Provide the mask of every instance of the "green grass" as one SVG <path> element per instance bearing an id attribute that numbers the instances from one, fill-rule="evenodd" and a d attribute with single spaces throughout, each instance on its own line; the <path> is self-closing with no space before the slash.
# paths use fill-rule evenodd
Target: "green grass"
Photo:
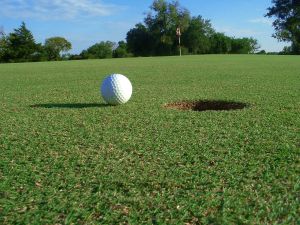
<path id="1" fill-rule="evenodd" d="M 0 224 L 9 224 L 186 224 L 299 224 L 300 124 L 300 56 L 263 56 L 241 55 L 215 56 L 206 56 L 166 57 L 13 64 L 0 64 Z M 133 82 L 134 93 L 129 103 L 117 107 L 106 107 L 99 94 L 99 87 L 104 76 L 111 73 L 123 73 Z M 233 111 L 209 111 L 199 112 L 164 109 L 163 104 L 181 100 L 221 100 L 242 102 L 250 104 L 249 108 Z"/>

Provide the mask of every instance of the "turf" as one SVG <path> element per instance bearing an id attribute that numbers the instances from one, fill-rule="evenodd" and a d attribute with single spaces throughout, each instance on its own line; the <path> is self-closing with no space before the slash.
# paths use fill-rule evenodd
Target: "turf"
<path id="1" fill-rule="evenodd" d="M 299 220 L 300 163 L 299 159 L 300 137 L 300 56 L 209 55 L 211 56 L 198 56 L 143 58 L 12 64 L 0 64 L 0 224 L 298 224 Z M 105 75 L 112 73 L 123 73 L 132 81 L 134 91 L 131 101 L 124 105 L 115 107 L 106 106 L 99 94 L 99 87 Z M 182 101 L 232 101 L 246 103 L 248 108 L 230 111 L 183 111 L 162 107 L 167 103 Z"/>

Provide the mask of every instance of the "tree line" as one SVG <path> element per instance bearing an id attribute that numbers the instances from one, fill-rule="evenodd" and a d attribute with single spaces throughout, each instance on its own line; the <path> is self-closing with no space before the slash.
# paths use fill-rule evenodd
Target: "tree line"
<path id="1" fill-rule="evenodd" d="M 119 58 L 135 56 L 151 56 L 178 55 L 181 48 L 183 54 L 243 54 L 256 53 L 260 47 L 256 39 L 249 37 L 240 38 L 230 37 L 215 30 L 210 21 L 199 16 L 192 16 L 188 10 L 180 5 L 178 1 L 169 2 L 165 0 L 154 0 L 143 22 L 137 23 L 134 28 L 130 29 L 126 36 L 126 41 L 121 41 L 117 43 L 109 41 L 102 41 L 91 46 L 83 51 L 79 54 L 67 54 L 68 51 L 72 49 L 72 45 L 69 41 L 62 37 L 52 37 L 45 40 L 44 45 L 36 42 L 31 32 L 26 26 L 24 22 L 10 34 L 6 35 L 2 29 L 0 29 L 0 62 L 20 62 L 41 61 L 90 59 Z M 275 16 L 277 18 L 274 23 L 275 31 L 274 37 L 282 41 L 291 41 L 291 45 L 283 49 L 282 54 L 300 54 L 300 13 L 299 0 L 272 0 L 273 6 L 269 8 L 266 16 L 271 17 Z M 258 54 L 265 54 L 265 50 L 261 50 Z M 181 41 L 179 47 L 179 37 Z"/>
<path id="2" fill-rule="evenodd" d="M 36 43 L 31 31 L 28 30 L 25 23 L 22 22 L 21 26 L 8 35 L 5 35 L 4 31 L 0 32 L 0 62 L 25 62 L 44 61 L 61 60 L 62 58 L 61 53 L 70 50 L 72 47 L 71 43 L 62 37 L 53 37 L 46 39 L 44 45 L 40 43 Z"/>

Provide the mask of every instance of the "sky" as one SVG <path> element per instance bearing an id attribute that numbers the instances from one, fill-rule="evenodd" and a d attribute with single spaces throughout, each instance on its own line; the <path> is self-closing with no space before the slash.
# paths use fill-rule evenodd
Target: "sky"
<path id="1" fill-rule="evenodd" d="M 153 0 L 0 0 L 0 27 L 3 27 L 6 34 L 10 33 L 24 21 L 38 43 L 44 43 L 45 39 L 50 37 L 59 36 L 63 37 L 70 41 L 73 47 L 70 53 L 80 53 L 81 51 L 98 42 L 108 40 L 116 42 L 126 39 L 126 33 L 138 23 L 143 21 Z M 222 32 L 229 36 L 240 37 L 252 37 L 257 39 L 262 49 L 271 52 L 280 50 L 290 43 L 279 42 L 271 36 L 274 32 L 272 25 L 273 20 L 263 16 L 267 13 L 267 8 L 271 6 L 271 0 L 219 0 L 215 1 L 203 0 L 179 0 L 181 5 L 189 10 L 192 16 L 196 16 L 200 15 L 204 18 L 210 20 L 214 28 L 218 32 Z"/>

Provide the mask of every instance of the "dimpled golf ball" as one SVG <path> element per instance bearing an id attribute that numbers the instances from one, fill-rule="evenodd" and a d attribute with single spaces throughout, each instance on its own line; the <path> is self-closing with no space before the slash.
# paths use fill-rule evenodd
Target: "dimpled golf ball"
<path id="1" fill-rule="evenodd" d="M 132 87 L 131 83 L 127 77 L 123 75 L 119 74 L 114 74 L 107 76 L 102 83 L 101 88 L 101 92 L 102 96 L 106 103 L 110 104 L 111 105 L 118 105 L 126 103 L 131 97 L 132 93 Z"/>

